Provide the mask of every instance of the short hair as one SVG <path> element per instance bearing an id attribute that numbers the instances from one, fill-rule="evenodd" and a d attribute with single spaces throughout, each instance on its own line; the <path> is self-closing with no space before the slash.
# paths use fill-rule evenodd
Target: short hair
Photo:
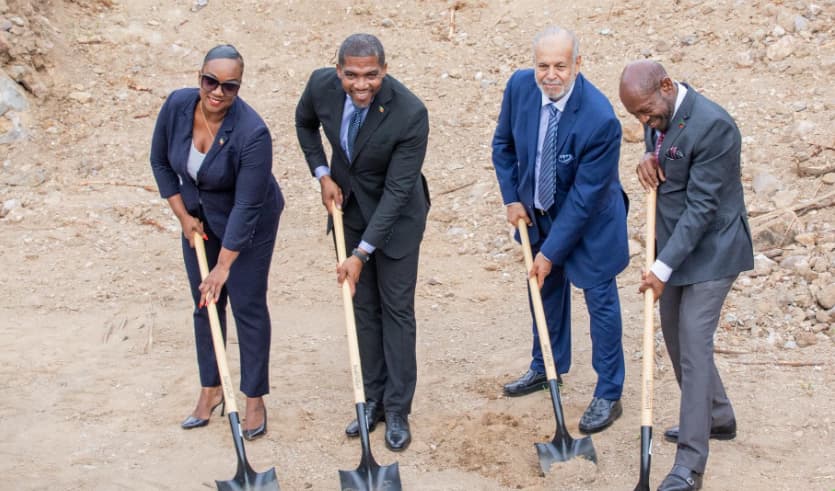
<path id="1" fill-rule="evenodd" d="M 356 33 L 347 37 L 342 43 L 339 48 L 337 57 L 339 65 L 344 65 L 346 57 L 362 57 L 375 56 L 380 66 L 384 66 L 386 62 L 384 49 L 382 44 L 376 36 L 370 34 L 360 33 Z"/>
<path id="2" fill-rule="evenodd" d="M 240 64 L 242 73 L 244 68 L 244 61 L 242 56 L 234 46 L 230 44 L 221 44 L 223 45 L 218 45 L 210 49 L 205 56 L 203 62 L 203 66 L 211 60 L 220 59 L 230 59 L 237 60 Z"/>
<path id="3" fill-rule="evenodd" d="M 575 63 L 579 55 L 579 40 L 571 30 L 565 29 L 558 26 L 548 26 L 534 37 L 532 45 L 534 61 L 535 63 L 536 49 L 542 40 L 552 36 L 565 34 L 569 36 L 572 42 L 572 63 Z"/>
<path id="4" fill-rule="evenodd" d="M 624 69 L 621 75 L 621 85 L 627 77 L 630 83 L 634 84 L 634 89 L 639 91 L 644 94 L 652 93 L 660 90 L 662 81 L 668 77 L 666 70 L 659 62 L 652 60 L 640 60 L 628 64 Z"/>

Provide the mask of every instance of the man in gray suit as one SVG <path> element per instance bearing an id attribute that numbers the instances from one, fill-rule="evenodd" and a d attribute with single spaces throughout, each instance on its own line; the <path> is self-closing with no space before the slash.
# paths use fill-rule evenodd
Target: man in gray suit
<path id="1" fill-rule="evenodd" d="M 421 171 L 428 141 L 428 113 L 422 102 L 400 82 L 388 75 L 383 46 L 377 38 L 368 34 L 354 34 L 345 39 L 338 51 L 336 67 L 322 68 L 313 72 L 296 108 L 296 127 L 298 139 L 311 173 L 319 179 L 323 204 L 330 211 L 331 203 L 336 202 L 344 212 L 345 240 L 352 253 L 337 270 L 339 282 L 348 281 L 353 292 L 366 402 L 366 415 L 370 431 L 383 419 L 386 424 L 385 443 L 393 451 L 404 451 L 412 440 L 408 420 L 416 383 L 416 324 L 414 303 L 420 245 L 430 204 L 428 189 Z M 321 138 L 322 131 L 328 139 L 333 150 L 329 166 Z M 360 435 L 358 423 L 355 419 L 345 430 L 351 438 Z"/>
<path id="2" fill-rule="evenodd" d="M 656 299 L 660 298 L 660 314 L 663 334 L 681 392 L 680 427 L 666 430 L 665 439 L 678 442 L 675 464 L 658 489 L 662 491 L 690 491 L 700 488 L 707 461 L 709 438 L 730 440 L 736 436 L 736 419 L 713 359 L 713 339 L 724 300 L 739 273 L 753 268 L 752 241 L 747 220 L 740 175 L 741 136 L 735 122 L 726 111 L 685 84 L 672 81 L 660 64 L 646 59 L 626 65 L 620 79 L 620 98 L 626 109 L 644 124 L 646 150 L 637 167 L 638 178 L 646 190 L 657 188 L 656 261 L 651 270 L 643 273 L 640 292 L 652 288 Z"/>

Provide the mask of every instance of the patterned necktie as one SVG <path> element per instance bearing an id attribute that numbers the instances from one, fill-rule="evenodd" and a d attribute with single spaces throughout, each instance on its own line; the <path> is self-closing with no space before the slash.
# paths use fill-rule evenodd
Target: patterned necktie
<path id="1" fill-rule="evenodd" d="M 541 155 L 539 177 L 537 185 L 538 195 L 540 204 L 543 210 L 549 210 L 554 203 L 554 197 L 556 188 L 557 138 L 557 134 L 558 124 L 562 114 L 553 104 L 549 104 L 549 118 Z"/>
<path id="2" fill-rule="evenodd" d="M 660 158 L 660 152 L 661 146 L 665 137 L 665 133 L 659 131 L 657 135 L 656 146 L 655 144 L 654 154 L 656 158 L 658 162 Z"/>
<path id="3" fill-rule="evenodd" d="M 347 151 L 349 159 L 353 160 L 353 149 L 362 121 L 362 109 L 355 106 L 353 106 L 354 112 L 351 118 L 347 131 Z"/>

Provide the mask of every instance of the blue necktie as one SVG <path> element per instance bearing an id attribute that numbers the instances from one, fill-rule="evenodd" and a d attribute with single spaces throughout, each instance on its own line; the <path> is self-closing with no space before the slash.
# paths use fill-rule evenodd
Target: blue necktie
<path id="1" fill-rule="evenodd" d="M 353 106 L 354 112 L 349 123 L 347 131 L 347 151 L 349 159 L 353 161 L 353 149 L 362 121 L 362 109 L 355 106 Z"/>
<path id="2" fill-rule="evenodd" d="M 549 210 L 554 203 L 555 189 L 556 191 L 557 136 L 558 124 L 562 114 L 552 103 L 549 107 L 549 117 L 548 124 L 544 139 L 540 162 L 539 178 L 537 185 L 538 197 L 543 210 Z"/>

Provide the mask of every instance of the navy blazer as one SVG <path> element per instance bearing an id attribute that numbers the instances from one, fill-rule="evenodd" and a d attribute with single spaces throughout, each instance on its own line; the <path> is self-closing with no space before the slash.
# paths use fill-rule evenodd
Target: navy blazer
<path id="1" fill-rule="evenodd" d="M 272 143 L 268 128 L 259 115 L 239 97 L 235 98 L 198 172 L 196 182 L 187 172 L 187 162 L 192 143 L 195 106 L 199 100 L 199 90 L 194 87 L 173 91 L 160 110 L 153 135 L 150 157 L 151 165 L 161 196 L 166 199 L 180 193 L 187 209 L 192 216 L 200 217 L 200 207 L 212 232 L 222 240 L 223 247 L 233 251 L 239 251 L 247 247 L 254 236 L 260 217 L 265 214 L 280 214 L 284 204 L 282 193 L 272 173 Z"/>
<path id="2" fill-rule="evenodd" d="M 579 288 L 588 288 L 615 277 L 629 262 L 626 217 L 628 201 L 619 181 L 618 163 L 620 154 L 621 126 L 607 98 L 579 73 L 559 123 L 557 142 L 558 164 L 554 207 L 548 211 L 555 220 L 547 237 L 542 237 L 535 219 L 529 230 L 532 244 L 540 244 L 540 251 L 557 266 L 564 268 L 569 279 Z M 531 68 L 514 72 L 507 84 L 493 141 L 493 161 L 504 203 L 522 202 L 530 218 L 534 216 L 535 164 L 542 97 Z"/>

